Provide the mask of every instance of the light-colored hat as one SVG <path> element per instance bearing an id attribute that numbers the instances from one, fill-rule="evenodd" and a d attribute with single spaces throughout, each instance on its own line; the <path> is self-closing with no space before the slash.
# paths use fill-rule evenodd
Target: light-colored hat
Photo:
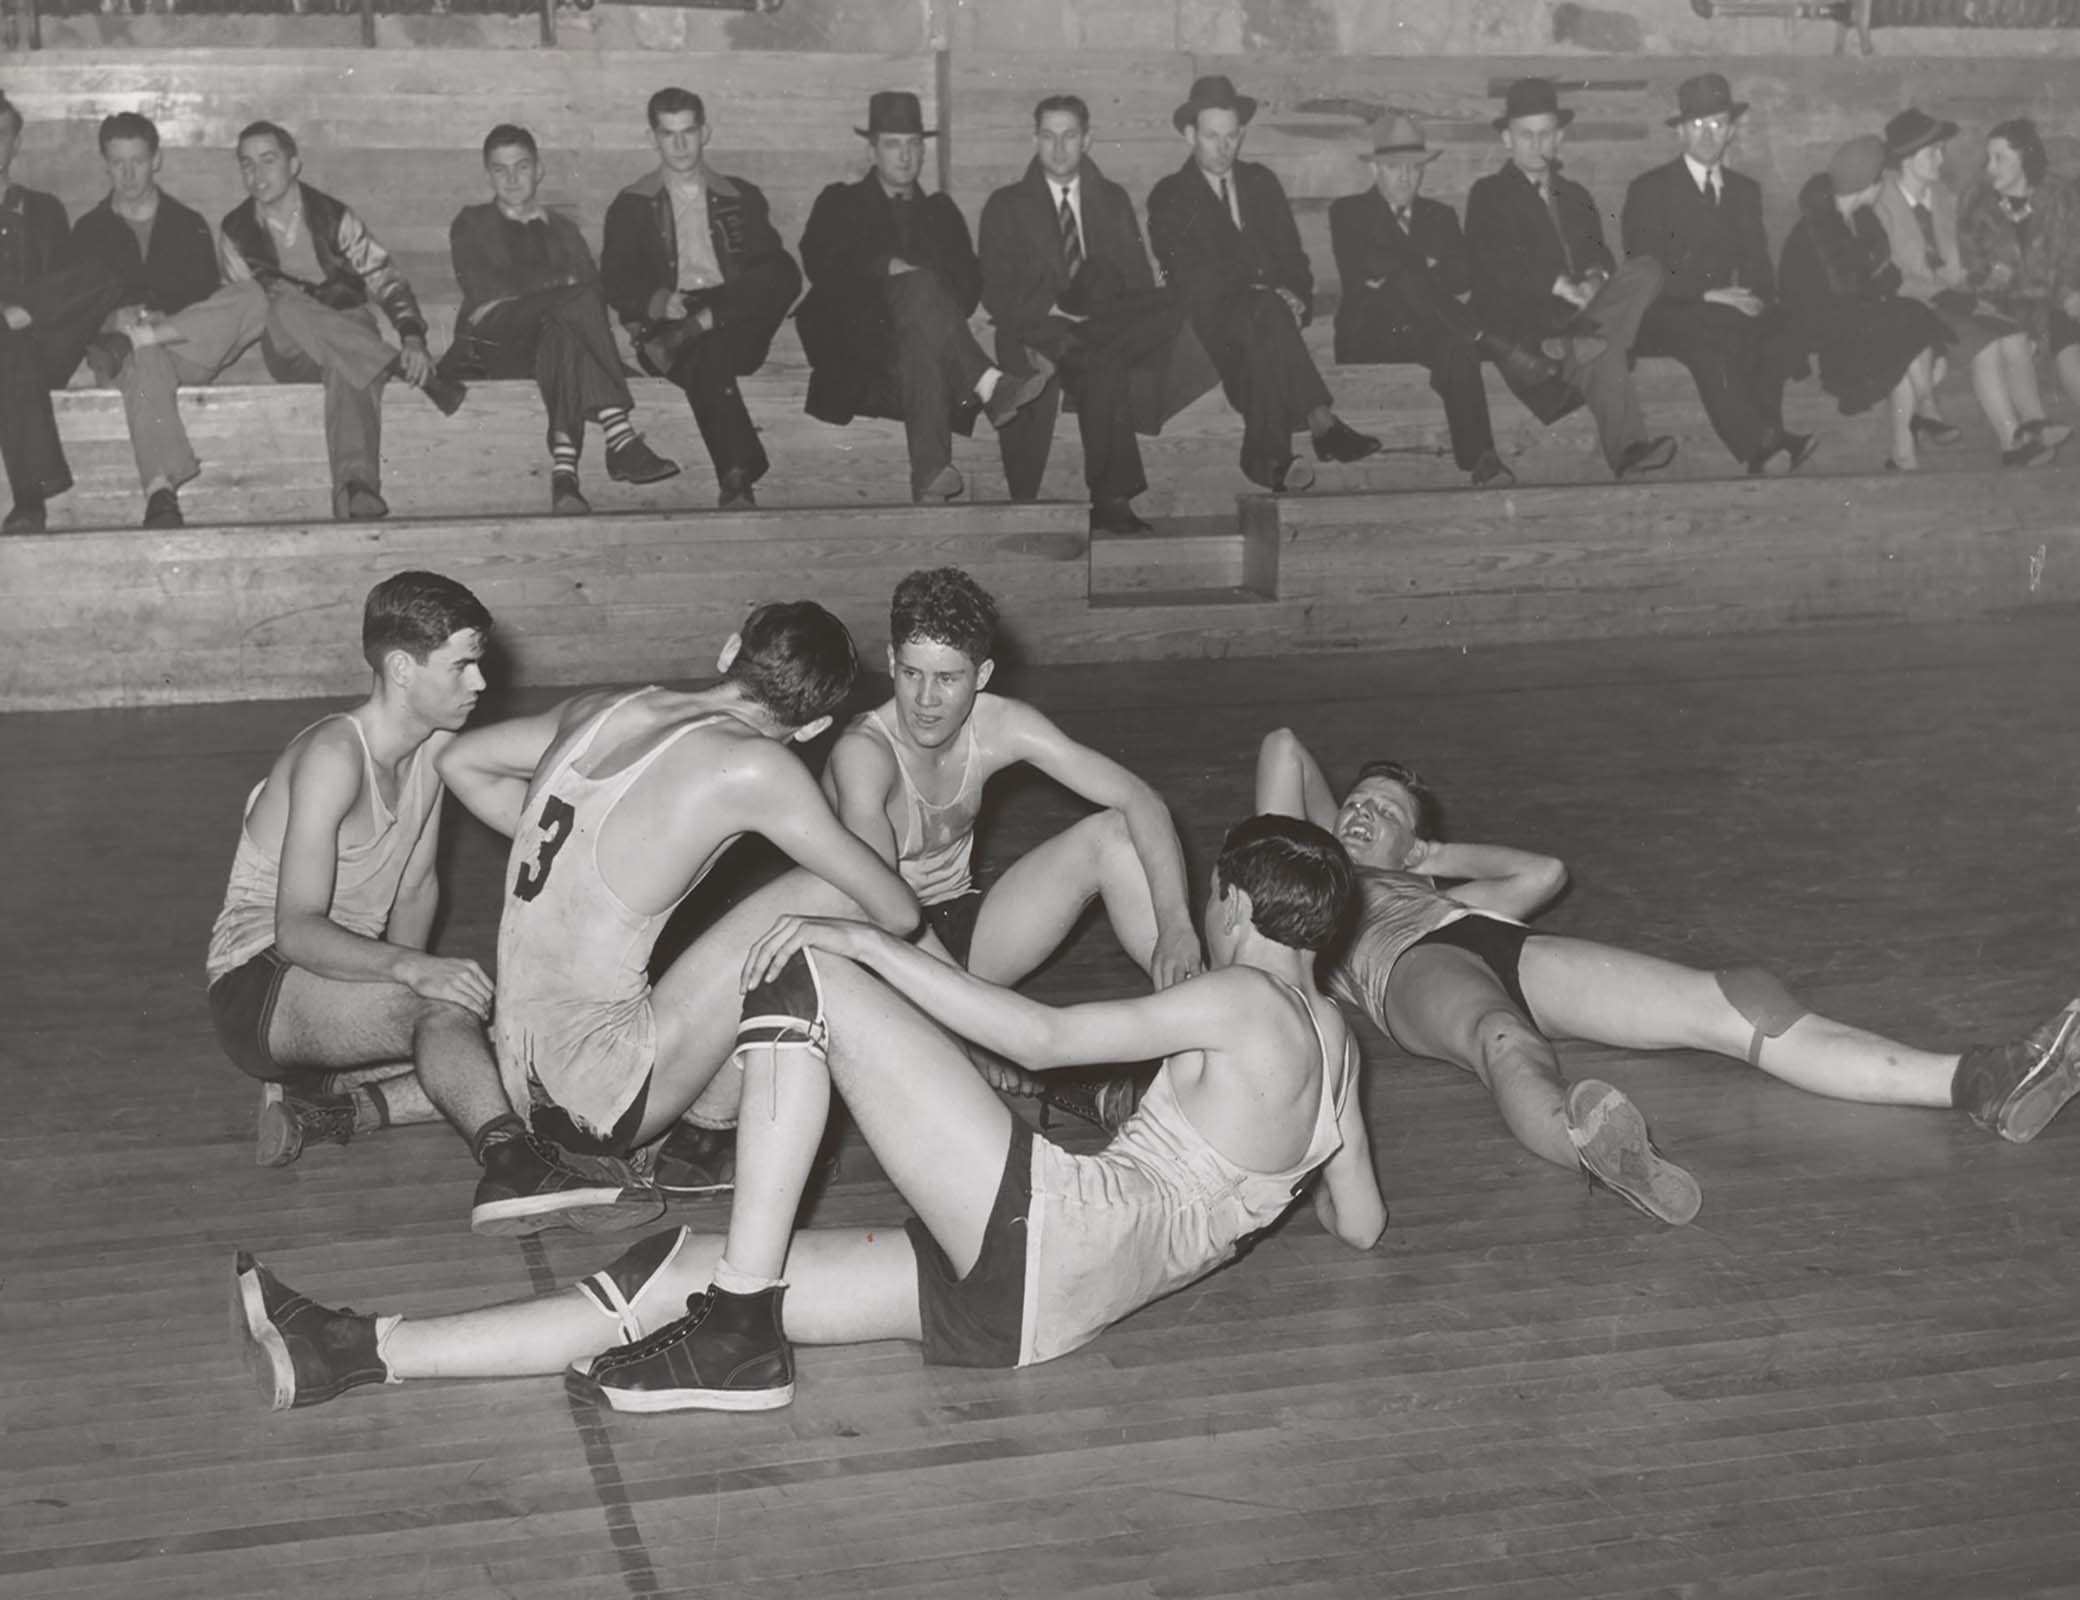
<path id="1" fill-rule="evenodd" d="M 1376 122 L 1373 127 L 1374 141 L 1370 159 L 1376 163 L 1395 163 L 1421 166 L 1435 159 L 1443 152 L 1428 148 L 1423 128 L 1412 116 L 1402 112 L 1394 112 Z"/>

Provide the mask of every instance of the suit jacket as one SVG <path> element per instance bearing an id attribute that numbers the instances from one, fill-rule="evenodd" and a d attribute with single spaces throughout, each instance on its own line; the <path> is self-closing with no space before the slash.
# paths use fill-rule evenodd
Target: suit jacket
<path id="1" fill-rule="evenodd" d="M 1392 335 L 1421 325 L 1413 309 L 1403 302 L 1392 282 L 1374 284 L 1383 276 L 1412 269 L 1426 272 L 1434 290 L 1455 300 L 1466 295 L 1471 285 L 1470 262 L 1456 213 L 1445 203 L 1419 195 L 1412 201 L 1408 228 L 1405 232 L 1377 187 L 1333 201 L 1329 213 L 1332 243 L 1341 287 L 1341 299 L 1335 318 L 1336 360 L 1355 362 L 1381 359 L 1366 352 Z"/>
<path id="2" fill-rule="evenodd" d="M 1873 208 L 1890 242 L 1894 262 L 1902 276 L 1900 294 L 1926 302 L 1944 290 L 1968 291 L 1968 278 L 1959 243 L 1957 198 L 1946 186 L 1936 185 L 1927 197 L 1936 236 L 1938 263 L 1931 267 L 1927 243 L 1911 203 L 1894 179 L 1887 177 Z"/>
<path id="3" fill-rule="evenodd" d="M 17 183 L 10 185 L 4 198 L 0 198 L 0 301 L 15 303 L 38 282 L 61 267 L 68 249 L 69 229 L 65 206 L 53 196 Z"/>
<path id="4" fill-rule="evenodd" d="M 1060 342 L 1062 328 L 1048 317 L 1070 282 L 1060 243 L 1061 234 L 1051 186 L 1036 157 L 1018 182 L 995 191 L 984 204 L 979 225 L 981 301 L 999 332 L 1027 346 L 1050 351 Z M 1105 177 L 1094 162 L 1085 158 L 1079 176 L 1082 246 L 1086 263 L 1100 264 L 1119 293 L 1148 292 L 1156 286 L 1133 203 L 1126 190 Z"/>
<path id="5" fill-rule="evenodd" d="M 1476 181 L 1468 196 L 1465 232 L 1470 268 L 1472 308 L 1485 328 L 1516 343 L 1533 346 L 1571 321 L 1579 309 L 1552 292 L 1557 279 L 1599 269 L 1606 273 L 1616 270 L 1596 203 L 1584 186 L 1553 172 L 1554 211 L 1549 212 L 1534 182 L 1512 163 Z"/>
<path id="6" fill-rule="evenodd" d="M 1269 167 L 1237 160 L 1229 176 L 1243 225 L 1239 231 L 1203 174 L 1189 157 L 1181 168 L 1158 181 L 1148 199 L 1150 241 L 1166 282 L 1185 302 L 1187 313 L 1210 351 L 1222 346 L 1223 304 L 1236 294 L 1263 289 L 1287 289 L 1301 301 L 1303 326 L 1311 316 L 1314 278 L 1284 189 Z"/>
<path id="7" fill-rule="evenodd" d="M 1707 291 L 1739 285 L 1767 302 L 1775 299 L 1775 276 L 1762 210 L 1761 187 L 1754 179 L 1721 166 L 1721 200 L 1716 207 L 1710 205 L 1681 157 L 1636 178 L 1628 188 L 1621 219 L 1621 233 L 1626 255 L 1653 257 L 1667 274 L 1657 309 L 1699 301 Z"/>
<path id="8" fill-rule="evenodd" d="M 813 205 L 800 247 L 810 289 L 796 313 L 801 342 L 812 369 L 806 410 L 820 420 L 842 424 L 869 410 L 886 384 L 894 359 L 893 321 L 886 293 L 889 263 L 900 254 L 922 269 L 934 271 L 963 315 L 972 315 L 981 297 L 982 273 L 964 217 L 949 195 L 919 191 L 906 204 L 915 208 L 907 252 L 899 247 L 896 205 L 872 170 L 856 182 L 827 185 Z"/>
<path id="9" fill-rule="evenodd" d="M 76 259 L 97 264 L 121 284 L 122 302 L 168 316 L 210 296 L 220 286 L 221 278 L 215 239 L 205 218 L 162 191 L 150 233 L 148 250 L 140 251 L 132 225 L 115 213 L 108 197 L 82 215 L 72 229 L 72 247 Z"/>
<path id="10" fill-rule="evenodd" d="M 757 187 L 741 179 L 710 172 L 704 177 L 710 239 L 723 280 L 722 290 L 704 303 L 719 327 L 757 323 L 777 325 L 801 288 L 800 272 L 770 220 L 768 201 Z M 610 204 L 605 220 L 599 274 L 609 306 L 638 342 L 649 334 L 659 293 L 675 291 L 678 283 L 678 236 L 669 189 L 660 168 L 629 184 Z"/>

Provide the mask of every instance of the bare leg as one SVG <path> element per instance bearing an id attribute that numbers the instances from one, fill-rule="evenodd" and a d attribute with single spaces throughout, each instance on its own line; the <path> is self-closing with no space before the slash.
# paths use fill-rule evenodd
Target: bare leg
<path id="1" fill-rule="evenodd" d="M 1973 387 L 1984 415 L 2002 450 L 2013 447 L 2019 418 L 2006 383 L 2006 365 L 1997 341 L 1984 347 L 1973 359 L 1971 373 Z"/>
<path id="2" fill-rule="evenodd" d="M 1535 936 L 1524 945 L 1519 978 L 1539 1025 L 1555 1034 L 1633 1050 L 1697 1049 L 1745 1061 L 1755 1028 L 1727 999 L 1715 975 L 1618 948 L 1568 938 Z M 1764 1071 L 1809 1092 L 1837 1099 L 1870 1103 L 1948 1107 L 1959 1057 L 1919 1050 L 1818 1015 L 1807 1014 L 1780 1036 L 1764 1041 L 1759 1063 Z"/>
<path id="3" fill-rule="evenodd" d="M 2017 334 L 1997 341 L 1994 347 L 1999 351 L 2008 392 L 2012 396 L 2019 419 L 2024 422 L 2045 420 L 2045 410 L 2038 381 L 2032 346 L 2027 335 Z"/>
<path id="4" fill-rule="evenodd" d="M 370 1067 L 338 1070 L 323 1074 L 321 1080 L 327 1093 L 348 1094 L 358 1088 L 374 1088 L 380 1092 L 389 1124 L 397 1127 L 443 1120 L 420 1084 L 413 1063 L 405 1061 Z"/>
<path id="5" fill-rule="evenodd" d="M 1091 900 L 1100 897 L 1122 950 L 1146 973 L 1154 951 L 1156 924 L 1150 889 L 1122 813 L 1109 810 L 1086 818 L 1024 855 L 991 888 L 978 915 L 968 963 L 969 971 L 988 981 L 1009 986 L 1029 975 L 1060 947 Z"/>
<path id="6" fill-rule="evenodd" d="M 1892 440 L 1891 463 L 1900 470 L 1911 471 L 1918 467 L 1916 447 L 1911 424 L 1916 410 L 1918 388 L 1914 379 L 1913 365 L 1889 394 Z M 1925 356 L 1916 358 L 1916 366 L 1925 360 Z"/>
<path id="7" fill-rule="evenodd" d="M 2080 407 L 2080 345 L 2072 345 L 2058 351 L 2054 363 L 2062 387 L 2070 403 Z"/>

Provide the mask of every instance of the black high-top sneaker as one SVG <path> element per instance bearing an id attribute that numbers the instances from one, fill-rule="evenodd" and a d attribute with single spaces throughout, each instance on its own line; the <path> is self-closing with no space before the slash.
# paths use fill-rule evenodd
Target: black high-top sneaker
<path id="1" fill-rule="evenodd" d="M 256 1164 L 265 1168 L 293 1164 L 308 1143 L 348 1144 L 355 1130 L 355 1108 L 350 1095 L 296 1094 L 279 1082 L 263 1083 L 256 1120 Z"/>
<path id="2" fill-rule="evenodd" d="M 493 1142 L 485 1149 L 483 1175 L 476 1190 L 471 1216 L 472 1232 L 494 1236 L 526 1235 L 561 1225 L 588 1231 L 610 1231 L 657 1222 L 666 1207 L 663 1195 L 637 1181 L 627 1163 L 600 1158 L 585 1165 L 598 1170 L 580 1170 L 549 1141 L 531 1133 Z"/>
<path id="3" fill-rule="evenodd" d="M 2026 1143 L 2034 1138 L 2080 1090 L 2080 1001 L 2076 1001 L 2019 1041 L 1974 1047 L 1963 1056 L 1957 1074 L 1957 1102 L 1978 1125 L 2011 1142 Z"/>
<path id="4" fill-rule="evenodd" d="M 318 1405 L 358 1386 L 395 1381 L 377 1351 L 376 1318 L 318 1304 L 280 1282 L 250 1254 L 241 1250 L 235 1257 L 234 1325 L 240 1336 L 245 1359 L 272 1411 Z"/>
<path id="5" fill-rule="evenodd" d="M 646 1338 L 573 1363 L 573 1382 L 617 1411 L 649 1413 L 696 1409 L 743 1412 L 774 1409 L 791 1404 L 796 1389 L 792 1350 L 781 1328 L 781 1306 L 784 1284 L 750 1294 L 735 1294 L 713 1287 L 688 1299 L 688 1313 Z"/>

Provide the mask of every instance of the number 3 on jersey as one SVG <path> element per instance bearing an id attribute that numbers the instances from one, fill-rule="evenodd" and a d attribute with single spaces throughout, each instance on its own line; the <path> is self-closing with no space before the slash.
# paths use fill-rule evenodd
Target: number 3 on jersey
<path id="1" fill-rule="evenodd" d="M 575 821 L 575 810 L 566 800 L 552 795 L 542 805 L 539 822 L 541 837 L 534 861 L 521 863 L 513 888 L 514 897 L 524 902 L 532 902 L 544 887 L 556 857 L 569 837 Z"/>

